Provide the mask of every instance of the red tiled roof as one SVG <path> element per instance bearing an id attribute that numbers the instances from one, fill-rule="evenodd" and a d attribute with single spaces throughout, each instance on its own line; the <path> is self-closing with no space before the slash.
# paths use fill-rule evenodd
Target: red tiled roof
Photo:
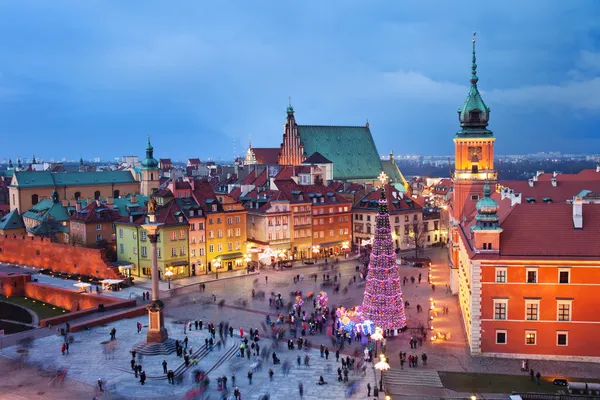
<path id="1" fill-rule="evenodd" d="M 279 148 L 254 148 L 253 146 L 252 150 L 257 164 L 278 164 L 278 158 L 280 150 Z"/>
<path id="2" fill-rule="evenodd" d="M 188 161 L 189 164 L 193 166 L 196 166 L 201 164 L 201 162 L 199 158 L 190 158 Z"/>
<path id="3" fill-rule="evenodd" d="M 600 257 L 600 205 L 588 204 L 583 204 L 583 229 L 574 229 L 573 224 L 573 209 L 571 204 L 519 204 L 514 206 L 512 212 L 506 216 L 500 226 L 505 230 L 501 233 L 500 242 L 500 256 L 557 257 Z"/>
<path id="4" fill-rule="evenodd" d="M 600 172 L 598 172 L 594 169 L 585 169 L 575 174 L 565 174 L 559 173 L 556 177 L 558 181 L 570 181 L 593 180 L 600 180 Z M 538 176 L 538 181 L 551 181 L 554 173 L 544 173 Z"/>
<path id="5" fill-rule="evenodd" d="M 106 204 L 102 203 L 101 202 L 99 206 L 96 201 L 89 203 L 89 205 L 78 212 L 77 211 L 72 214 L 69 219 L 72 221 L 76 221 L 86 223 L 91 223 L 114 222 L 120 219 L 120 216 L 117 210 L 109 208 Z"/>
<path id="6" fill-rule="evenodd" d="M 409 198 L 402 198 L 402 193 L 397 190 L 394 186 L 388 184 L 386 187 L 386 196 L 388 203 L 388 212 L 392 214 L 400 212 L 409 211 L 413 210 L 418 211 L 422 211 L 422 205 Z M 381 194 L 381 187 L 376 190 L 368 193 L 352 207 L 354 210 L 358 210 L 362 209 L 367 210 L 377 210 L 379 205 L 379 201 Z"/>
<path id="7" fill-rule="evenodd" d="M 213 188 L 210 182 L 206 179 L 200 179 L 193 181 L 193 189 L 192 196 L 205 213 L 211 213 L 212 209 L 207 205 L 206 200 L 211 200 L 214 202 L 211 204 L 217 204 L 217 208 L 218 212 L 222 212 L 222 208 L 216 196 Z"/>
<path id="8" fill-rule="evenodd" d="M 434 186 L 433 194 L 440 195 L 446 195 L 449 191 L 451 188 L 452 182 L 449 178 L 445 178 L 443 179 L 442 179 L 436 184 Z"/>
<path id="9" fill-rule="evenodd" d="M 503 181 L 499 184 L 506 188 L 513 189 L 515 193 L 522 193 L 522 202 L 525 202 L 527 198 L 533 198 L 538 202 L 542 202 L 544 198 L 551 198 L 553 203 L 563 203 L 570 200 L 582 190 L 590 190 L 594 192 L 600 192 L 600 173 L 597 180 L 581 180 L 568 178 L 559 179 L 562 175 L 557 176 L 557 185 L 553 186 L 551 180 L 533 182 L 533 187 L 531 187 L 528 181 Z"/>
<path id="10" fill-rule="evenodd" d="M 234 187 L 228 195 L 237 201 L 239 201 L 239 198 L 241 194 L 241 188 L 239 187 Z"/>
<path id="11" fill-rule="evenodd" d="M 180 213 L 183 217 L 183 213 L 181 209 L 178 205 L 175 200 L 170 200 L 167 204 L 163 206 L 157 207 L 156 212 L 156 220 L 158 223 L 169 224 L 177 224 L 186 223 L 184 218 L 184 222 L 179 222 L 178 218 L 176 213 Z"/>
<path id="12" fill-rule="evenodd" d="M 175 189 L 191 189 L 191 186 L 189 182 L 187 181 L 179 181 L 179 180 L 175 182 Z"/>

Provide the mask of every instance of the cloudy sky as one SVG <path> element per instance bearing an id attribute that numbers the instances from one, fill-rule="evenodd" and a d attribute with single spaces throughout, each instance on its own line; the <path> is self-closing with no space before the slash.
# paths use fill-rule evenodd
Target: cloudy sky
<path id="1" fill-rule="evenodd" d="M 470 73 L 472 32 L 477 30 L 478 83 L 491 112 L 490 128 L 497 134 L 497 151 L 503 154 L 526 153 L 542 151 L 600 152 L 600 7 L 599 1 L 509 0 L 494 2 L 450 1 L 297 1 L 279 0 L 175 1 L 62 1 L 0 0 L 0 158 L 37 156 L 45 158 L 104 158 L 143 153 L 147 134 L 151 134 L 158 157 L 233 158 L 235 140 L 239 154 L 247 147 L 249 134 L 255 147 L 279 146 L 289 95 L 299 124 L 362 125 L 368 120 L 380 153 L 444 155 L 452 153 L 452 138 L 458 128 L 457 110 L 467 95 Z"/>

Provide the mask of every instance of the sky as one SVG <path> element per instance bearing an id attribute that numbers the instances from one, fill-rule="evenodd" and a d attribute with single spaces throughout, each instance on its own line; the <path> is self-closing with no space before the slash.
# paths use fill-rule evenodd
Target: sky
<path id="1" fill-rule="evenodd" d="M 148 134 L 158 157 L 184 160 L 191 157 L 229 159 L 246 151 L 250 136 L 254 147 L 278 147 L 281 141 L 289 96 L 300 125 L 363 125 L 368 120 L 379 153 L 442 155 L 453 153 L 452 139 L 459 127 L 456 109 L 462 105 L 468 92 L 471 62 L 471 37 L 476 30 L 479 88 L 491 112 L 489 128 L 495 132 L 498 154 L 518 154 L 551 151 L 600 154 L 600 2 L 589 0 L 566 1 L 544 0 L 482 2 L 462 1 L 341 1 L 235 0 L 221 1 L 181 0 L 174 2 L 147 0 L 0 1 L 0 159 L 19 157 L 109 159 L 125 155 L 143 155 Z"/>

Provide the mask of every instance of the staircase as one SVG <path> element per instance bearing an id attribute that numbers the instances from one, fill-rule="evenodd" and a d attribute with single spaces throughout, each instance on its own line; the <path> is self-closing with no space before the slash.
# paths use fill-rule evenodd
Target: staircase
<path id="1" fill-rule="evenodd" d="M 161 343 L 149 343 L 145 342 L 141 343 L 132 349 L 138 353 L 145 356 L 164 355 L 173 354 L 176 350 L 175 339 L 169 338 L 165 342 Z"/>
<path id="2" fill-rule="evenodd" d="M 401 370 L 395 368 L 384 373 L 384 383 L 386 388 L 393 393 L 398 392 L 393 390 L 394 387 L 401 386 L 425 386 L 429 387 L 444 388 L 437 371 L 414 368 L 409 368 Z"/>

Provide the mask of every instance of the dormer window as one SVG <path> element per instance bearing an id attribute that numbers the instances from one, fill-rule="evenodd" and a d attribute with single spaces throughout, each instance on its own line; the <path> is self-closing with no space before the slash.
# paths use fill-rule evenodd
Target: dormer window
<path id="1" fill-rule="evenodd" d="M 217 206 L 218 205 L 214 204 L 212 206 L 212 212 L 216 212 L 217 210 Z"/>
<path id="2" fill-rule="evenodd" d="M 469 113 L 469 121 L 473 123 L 477 123 L 481 121 L 481 114 L 480 110 L 471 110 Z"/>

